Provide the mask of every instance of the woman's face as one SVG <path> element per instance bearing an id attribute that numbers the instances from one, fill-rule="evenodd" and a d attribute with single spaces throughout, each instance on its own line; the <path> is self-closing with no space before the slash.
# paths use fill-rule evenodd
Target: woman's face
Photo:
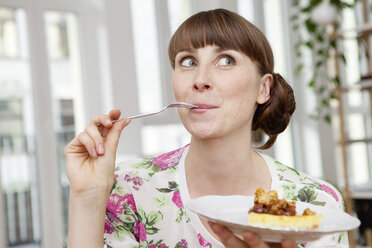
<path id="1" fill-rule="evenodd" d="M 180 52 L 176 55 L 175 62 L 175 67 L 172 82 L 173 88 L 176 101 L 190 103 L 198 106 L 200 108 L 191 110 L 182 108 L 178 109 L 181 120 L 186 128 L 193 136 L 201 139 L 216 138 L 236 132 L 251 132 L 252 119 L 258 103 L 265 103 L 269 98 L 270 87 L 272 80 L 272 76 L 267 73 L 264 77 L 260 76 L 255 65 L 248 56 L 235 50 L 224 50 L 217 46 L 206 46 L 202 48 L 186 50 Z"/>

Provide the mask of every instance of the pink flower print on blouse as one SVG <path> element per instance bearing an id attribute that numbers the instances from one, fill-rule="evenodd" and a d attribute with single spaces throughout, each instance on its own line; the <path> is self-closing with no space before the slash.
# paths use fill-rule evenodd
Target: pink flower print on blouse
<path id="1" fill-rule="evenodd" d="M 184 208 L 181 198 L 180 193 L 179 191 L 174 191 L 173 193 L 172 200 L 175 205 L 179 208 Z"/>
<path id="2" fill-rule="evenodd" d="M 124 198 L 124 202 L 129 205 L 132 210 L 136 213 L 137 213 L 137 211 L 135 201 L 133 195 L 134 194 L 129 194 L 129 193 L 125 195 Z"/>
<path id="3" fill-rule="evenodd" d="M 144 224 L 145 223 L 139 222 L 137 221 L 134 226 L 134 236 L 140 240 L 138 241 L 146 241 L 147 235 L 146 230 Z"/>
<path id="4" fill-rule="evenodd" d="M 160 166 L 159 171 L 162 171 L 170 168 L 173 167 L 179 163 L 180 159 L 185 148 L 182 148 L 166 153 L 154 158 L 152 161 L 152 164 Z"/>
<path id="5" fill-rule="evenodd" d="M 143 179 L 137 176 L 136 177 L 132 177 L 128 174 L 127 173 L 124 177 L 124 180 L 127 182 L 131 182 L 133 184 L 132 188 L 137 191 L 141 188 L 140 187 L 138 187 L 143 185 Z"/>
<path id="6" fill-rule="evenodd" d="M 198 233 L 197 237 L 200 245 L 203 247 L 211 247 L 211 244 L 204 239 L 200 233 Z"/>
<path id="7" fill-rule="evenodd" d="M 108 202 L 106 208 L 106 210 L 116 216 L 122 215 L 124 210 L 124 206 L 123 202 L 125 201 L 125 197 L 123 197 L 117 194 L 111 194 L 109 197 Z"/>
<path id="8" fill-rule="evenodd" d="M 328 186 L 324 184 L 323 184 L 319 187 L 322 189 L 328 193 L 329 193 L 333 196 L 337 203 L 339 201 L 338 197 L 334 190 Z"/>
<path id="9" fill-rule="evenodd" d="M 110 234 L 112 234 L 115 229 L 112 223 L 106 215 L 105 217 L 105 223 L 104 232 Z"/>
<path id="10" fill-rule="evenodd" d="M 188 248 L 188 244 L 186 240 L 185 239 L 181 239 L 177 244 L 175 247 L 176 248 Z"/>

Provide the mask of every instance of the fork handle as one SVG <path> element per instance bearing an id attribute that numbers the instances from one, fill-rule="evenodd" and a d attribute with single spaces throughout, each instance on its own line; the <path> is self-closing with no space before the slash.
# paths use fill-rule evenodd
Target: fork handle
<path id="1" fill-rule="evenodd" d="M 156 115 L 162 112 L 162 111 L 154 113 L 144 114 L 137 115 L 126 117 L 129 119 L 134 119 L 144 117 L 155 115 Z"/>

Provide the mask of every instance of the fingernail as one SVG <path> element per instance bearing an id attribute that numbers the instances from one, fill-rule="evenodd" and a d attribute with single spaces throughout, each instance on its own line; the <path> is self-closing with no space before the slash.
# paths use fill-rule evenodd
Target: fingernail
<path id="1" fill-rule="evenodd" d="M 248 240 L 252 240 L 254 236 L 254 234 L 248 232 L 243 234 L 244 238 L 244 239 Z"/>
<path id="2" fill-rule="evenodd" d="M 210 224 L 213 231 L 217 234 L 219 234 L 223 232 L 223 231 L 222 227 L 217 224 L 213 223 Z"/>
<path id="3" fill-rule="evenodd" d="M 97 157 L 97 153 L 95 148 L 92 148 L 91 152 L 93 156 L 93 157 Z"/>
<path id="4" fill-rule="evenodd" d="M 98 153 L 100 154 L 104 154 L 104 148 L 102 144 L 99 144 L 98 147 Z"/>
<path id="5" fill-rule="evenodd" d="M 106 123 L 104 124 L 108 124 L 107 125 L 112 123 L 113 122 L 107 119 L 106 118 L 104 122 Z"/>

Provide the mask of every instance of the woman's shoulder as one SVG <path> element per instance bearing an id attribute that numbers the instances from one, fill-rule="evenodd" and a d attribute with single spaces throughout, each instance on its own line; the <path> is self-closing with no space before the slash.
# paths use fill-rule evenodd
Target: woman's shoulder
<path id="1" fill-rule="evenodd" d="M 294 200 L 306 202 L 316 205 L 327 206 L 327 207 L 336 208 L 344 210 L 344 204 L 340 193 L 335 186 L 326 181 L 295 169 L 280 162 L 266 155 L 269 159 L 271 168 L 272 173 L 276 173 L 272 176 L 276 179 L 275 185 L 283 197 L 290 200 Z"/>

